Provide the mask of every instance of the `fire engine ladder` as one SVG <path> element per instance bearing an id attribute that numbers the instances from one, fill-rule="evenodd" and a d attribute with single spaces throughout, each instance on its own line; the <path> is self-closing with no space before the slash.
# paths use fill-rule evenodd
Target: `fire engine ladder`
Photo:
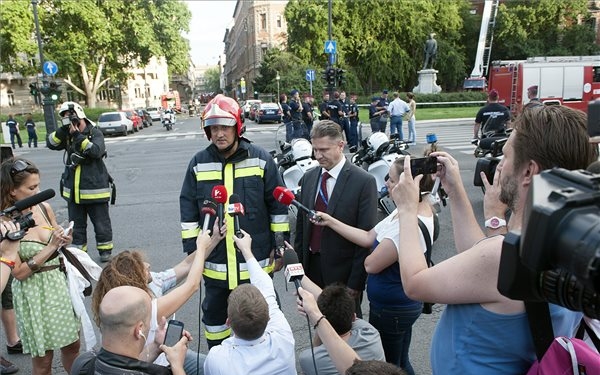
<path id="1" fill-rule="evenodd" d="M 490 61 L 494 30 L 495 26 L 495 22 L 497 15 L 499 3 L 499 0 L 492 0 L 491 3 L 491 10 L 488 25 L 483 56 L 483 74 L 485 77 L 488 73 L 488 70 Z"/>
<path id="2" fill-rule="evenodd" d="M 517 95 L 519 76 L 519 71 L 517 63 L 509 63 L 509 67 L 512 71 L 511 93 L 510 106 L 510 110 L 513 117 L 516 113 L 517 109 Z"/>

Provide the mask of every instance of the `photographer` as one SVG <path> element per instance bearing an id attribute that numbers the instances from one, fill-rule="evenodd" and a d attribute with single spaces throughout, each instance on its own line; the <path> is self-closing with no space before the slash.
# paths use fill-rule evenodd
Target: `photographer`
<path id="1" fill-rule="evenodd" d="M 417 215 L 420 176 L 411 176 L 408 157 L 405 161 L 405 170 L 392 193 L 402 219 L 400 223 L 400 236 L 403 240 L 398 249 L 401 277 L 406 293 L 410 298 L 448 304 L 437 325 L 431 348 L 431 362 L 433 373 L 457 374 L 474 373 L 497 374 L 524 374 L 536 358 L 536 354 L 523 302 L 510 299 L 500 294 L 497 287 L 503 236 L 485 237 L 477 222 L 461 179 L 457 161 L 447 153 L 435 152 L 441 167 L 438 174 L 449 197 L 457 255 L 428 268 L 419 246 Z M 521 229 L 526 197 L 531 187 L 534 175 L 556 166 L 571 169 L 585 168 L 598 155 L 588 141 L 585 114 L 562 106 L 534 108 L 523 113 L 515 123 L 514 129 L 504 147 L 504 157 L 496 171 L 501 189 L 500 198 L 512 212 L 508 225 L 510 231 Z M 556 305 L 549 305 L 555 335 L 572 337 L 582 315 Z"/>
<path id="2" fill-rule="evenodd" d="M 65 170 L 61 179 L 61 195 L 68 203 L 69 220 L 74 221 L 73 240 L 73 245 L 87 252 L 87 220 L 88 214 L 96 232 L 96 247 L 99 252 L 101 263 L 110 260 L 113 247 L 112 236 L 112 230 L 108 203 L 111 198 L 111 178 L 102 159 L 106 156 L 104 138 L 102 132 L 86 116 L 81 106 L 73 102 L 64 102 L 59 109 L 59 113 L 62 119 L 62 126 L 47 136 L 47 146 L 53 150 L 65 150 Z"/>

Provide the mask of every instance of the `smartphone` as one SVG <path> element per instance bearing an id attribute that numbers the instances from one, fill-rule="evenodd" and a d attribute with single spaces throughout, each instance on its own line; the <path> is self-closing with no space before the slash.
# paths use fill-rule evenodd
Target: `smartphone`
<path id="1" fill-rule="evenodd" d="M 432 156 L 426 157 L 420 158 L 410 159 L 411 171 L 413 176 L 416 176 L 420 174 L 433 174 L 437 172 L 437 158 Z"/>
<path id="2" fill-rule="evenodd" d="M 184 325 L 183 322 L 176 320 L 169 320 L 164 341 L 164 345 L 171 347 L 178 343 L 181 338 L 183 334 Z"/>
<path id="3" fill-rule="evenodd" d="M 74 225 L 74 222 L 72 221 L 70 221 L 69 224 L 64 230 L 63 234 L 67 237 L 72 230 Z"/>

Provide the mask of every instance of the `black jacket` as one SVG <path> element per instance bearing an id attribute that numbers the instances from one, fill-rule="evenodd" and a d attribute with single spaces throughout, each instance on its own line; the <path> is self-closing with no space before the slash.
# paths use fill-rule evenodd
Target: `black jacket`
<path id="1" fill-rule="evenodd" d="M 101 348 L 98 354 L 89 351 L 83 353 L 78 356 L 73 364 L 71 371 L 71 375 L 92 375 L 96 374 L 109 375 L 172 375 L 172 371 L 168 367 L 161 366 L 113 353 Z"/>

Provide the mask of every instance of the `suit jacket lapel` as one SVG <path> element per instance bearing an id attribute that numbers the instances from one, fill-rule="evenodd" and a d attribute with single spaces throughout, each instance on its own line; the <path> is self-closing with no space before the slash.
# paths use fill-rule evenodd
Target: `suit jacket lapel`
<path id="1" fill-rule="evenodd" d="M 318 187 L 319 181 L 320 172 L 321 168 L 315 168 L 307 172 L 306 187 L 308 188 L 307 192 L 308 196 L 308 201 L 306 205 L 310 210 L 314 209 L 315 203 L 315 199 Z"/>
<path id="2" fill-rule="evenodd" d="M 351 164 L 346 160 L 340 173 L 335 184 L 333 191 L 328 203 L 327 213 L 332 215 L 338 202 L 344 192 L 347 181 L 349 177 L 350 168 Z"/>

